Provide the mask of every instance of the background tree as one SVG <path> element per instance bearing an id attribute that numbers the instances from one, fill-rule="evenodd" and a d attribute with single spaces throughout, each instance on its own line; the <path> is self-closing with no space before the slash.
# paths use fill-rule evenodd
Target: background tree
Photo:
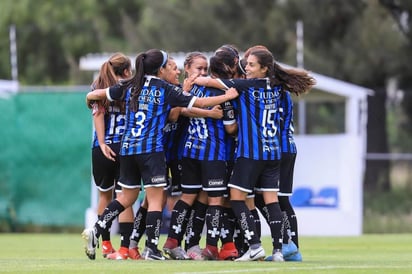
<path id="1" fill-rule="evenodd" d="M 231 43 L 243 50 L 255 44 L 263 44 L 270 48 L 278 61 L 296 66 L 296 20 L 304 22 L 305 67 L 309 70 L 367 87 L 375 91 L 375 96 L 368 97 L 368 152 L 383 153 L 394 151 L 412 151 L 412 144 L 409 140 L 412 133 L 412 95 L 411 31 L 411 18 L 412 2 L 404 0 L 366 0 L 358 1 L 336 0 L 281 0 L 276 1 L 258 0 L 254 1 L 242 0 L 131 0 L 127 1 L 105 0 L 76 0 L 72 1 L 56 0 L 2 0 L 0 12 L 0 59 L 9 60 L 8 28 L 12 24 L 16 25 L 18 49 L 19 79 L 23 85 L 54 84 L 89 84 L 91 76 L 79 71 L 78 64 L 80 57 L 90 53 L 122 51 L 133 55 L 148 48 L 156 47 L 172 51 L 212 51 L 224 43 Z M 391 185 L 389 174 L 390 166 L 388 161 L 367 161 L 365 184 L 366 190 L 389 190 Z M 387 84 L 396 82 L 396 90 L 402 90 L 403 99 L 393 104 L 388 103 Z M 0 78 L 10 78 L 10 62 L 0 62 Z M 394 117 L 394 109 L 399 116 Z"/>

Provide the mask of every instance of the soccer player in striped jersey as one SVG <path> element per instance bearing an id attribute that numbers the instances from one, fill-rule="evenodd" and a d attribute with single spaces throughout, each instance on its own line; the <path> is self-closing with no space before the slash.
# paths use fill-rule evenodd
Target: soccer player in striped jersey
<path id="1" fill-rule="evenodd" d="M 175 180 L 178 180 L 179 176 L 178 171 L 171 167 L 174 162 L 174 157 L 177 146 L 172 142 L 175 137 L 174 136 L 179 134 L 177 133 L 182 126 L 181 124 L 176 121 L 180 111 L 173 111 L 177 108 L 172 108 L 169 114 L 168 121 L 164 129 L 164 136 L 163 140 L 165 147 L 165 152 L 167 167 L 173 172 Z M 140 241 L 146 229 L 146 221 L 148 204 L 146 198 L 144 198 L 136 214 L 134 221 L 133 232 L 130 241 L 130 247 L 137 248 Z M 179 80 L 180 72 L 173 58 L 169 56 L 168 60 L 165 66 L 160 68 L 158 75 L 160 78 L 171 84 L 179 86 L 180 85 Z M 170 178 L 168 178 L 168 184 L 165 188 L 166 191 L 170 190 L 171 186 Z M 168 177 L 169 173 L 167 169 L 166 176 Z M 166 195 L 164 198 L 164 203 L 166 203 Z M 177 112 L 177 115 L 173 114 Z"/>
<path id="2" fill-rule="evenodd" d="M 115 199 L 108 205 L 94 226 L 83 231 L 82 236 L 86 242 L 85 251 L 89 259 L 95 259 L 95 250 L 101 233 L 107 229 L 107 225 L 122 211 L 133 204 L 137 199 L 142 181 L 145 188 L 148 205 L 148 209 L 146 221 L 146 247 L 141 257 L 150 260 L 165 260 L 164 256 L 158 249 L 162 216 L 164 188 L 166 184 L 166 166 L 163 141 L 163 132 L 171 106 L 193 107 L 193 106 L 202 108 L 216 105 L 237 97 L 237 92 L 233 89 L 227 90 L 225 94 L 206 98 L 194 96 L 183 91 L 190 89 L 197 74 L 184 81 L 184 89 L 172 85 L 157 77 L 160 68 L 166 65 L 169 56 L 166 52 L 156 49 L 152 49 L 137 55 L 135 65 L 136 73 L 133 77 L 120 85 L 116 85 L 106 89 L 98 89 L 88 93 L 86 97 L 86 104 L 90 106 L 91 101 L 100 100 L 107 98 L 111 101 L 118 100 L 126 102 L 126 127 L 120 151 L 120 174 L 119 183 L 122 187 L 122 196 Z"/>
<path id="3" fill-rule="evenodd" d="M 176 202 L 174 197 L 178 197 L 181 193 L 180 186 L 181 172 L 181 162 L 182 154 L 188 123 L 188 117 L 181 115 L 182 112 L 186 115 L 194 115 L 205 116 L 217 119 L 222 118 L 222 111 L 215 107 L 210 110 L 193 107 L 189 110 L 181 107 L 175 107 L 170 110 L 166 124 L 163 130 L 163 142 L 164 144 L 167 168 L 166 175 L 168 179 L 168 184 L 165 188 L 166 194 L 164 198 L 164 203 L 173 204 Z M 147 210 L 148 205 L 145 198 L 135 216 L 135 224 L 131 241 L 132 246 L 136 248 L 145 230 Z M 159 69 L 158 77 L 169 83 L 180 87 L 179 79 L 180 71 L 172 57 L 169 58 L 165 67 Z M 178 256 L 179 252 L 175 250 L 172 254 L 167 254 L 174 259 Z M 178 259 L 186 259 L 184 258 L 178 257 Z M 166 197 L 169 193 L 170 197 Z"/>
<path id="4" fill-rule="evenodd" d="M 116 188 L 116 194 L 121 196 L 121 189 L 116 183 L 118 179 L 120 170 L 118 153 L 120 149 L 120 142 L 124 132 L 125 126 L 125 106 L 123 102 L 111 102 L 105 100 L 100 102 L 96 101 L 93 105 L 93 120 L 95 129 L 94 133 L 92 153 L 92 167 L 94 180 L 99 192 L 98 209 L 98 215 L 102 214 L 106 206 L 110 203 L 113 198 L 113 189 Z M 109 230 L 102 234 L 102 250 L 103 256 L 109 259 L 119 258 L 126 259 L 129 257 L 135 259 L 139 256 L 136 250 L 129 250 L 129 240 L 132 229 L 133 219 L 134 216 L 132 207 L 129 207 L 119 215 L 119 230 L 121 237 L 121 246 L 119 250 L 115 251 L 111 243 Z M 124 79 L 131 77 L 131 62 L 129 58 L 121 53 L 115 53 L 107 61 L 103 63 L 96 79 L 92 84 L 92 89 L 102 88 L 113 85 Z"/>
<path id="5" fill-rule="evenodd" d="M 215 51 L 215 55 L 210 60 L 210 70 L 215 72 L 211 77 L 226 78 L 224 79 L 237 78 L 245 78 L 244 74 L 240 69 L 240 59 L 238 50 L 234 45 L 226 44 L 220 47 Z M 240 255 L 234 243 L 234 235 L 236 223 L 236 219 L 230 205 L 229 194 L 229 190 L 224 194 L 223 211 L 221 219 L 222 226 L 220 236 L 220 238 L 222 245 L 219 251 L 219 260 L 231 260 L 235 259 Z M 233 102 L 229 101 L 224 103 L 222 106 L 224 115 L 223 122 L 225 128 L 226 134 L 225 144 L 226 148 L 226 182 L 229 181 L 233 168 L 235 158 L 235 154 L 237 142 L 237 133 L 236 114 L 233 106 Z"/>
<path id="6" fill-rule="evenodd" d="M 292 194 L 293 186 L 293 178 L 297 149 L 294 141 L 293 112 L 293 103 L 290 92 L 282 87 L 280 101 L 280 124 L 281 148 L 282 154 L 280 166 L 279 187 L 278 199 L 282 214 L 283 225 L 282 226 L 282 239 L 283 237 L 282 251 L 285 261 L 301 261 L 302 257 L 298 249 L 298 228 L 296 215 L 289 199 Z M 261 194 L 256 194 L 255 199 L 256 206 L 260 209 L 267 221 L 268 219 L 268 212 Z M 273 259 L 269 255 L 265 260 L 270 261 Z"/>
<path id="7" fill-rule="evenodd" d="M 247 80 L 219 80 L 225 88 L 235 87 L 240 94 L 237 100 L 238 116 L 237 120 L 238 126 L 238 136 L 239 140 L 236 161 L 231 179 L 229 183 L 232 207 L 239 222 L 245 237 L 249 244 L 249 250 L 235 261 L 250 261 L 265 258 L 265 252 L 258 237 L 254 219 L 245 203 L 247 194 L 255 191 L 262 192 L 268 214 L 273 246 L 272 259 L 276 261 L 284 261 L 281 251 L 282 246 L 281 227 L 282 223 L 281 210 L 279 206 L 277 194 L 279 190 L 279 171 L 281 154 L 279 130 L 280 124 L 279 110 L 280 106 L 280 92 L 282 87 L 287 87 L 291 91 L 300 93 L 308 90 L 315 84 L 314 79 L 302 70 L 284 70 L 276 63 L 271 52 L 259 49 L 251 51 L 246 64 Z M 206 79 L 199 78 L 194 82 L 201 85 L 208 83 Z"/>
<path id="8" fill-rule="evenodd" d="M 289 245 L 293 243 L 298 251 L 288 254 L 283 253 L 286 261 L 301 261 L 302 257 L 298 249 L 299 248 L 298 235 L 298 224 L 296 215 L 289 198 L 293 192 L 293 181 L 294 169 L 297 152 L 296 145 L 294 139 L 293 114 L 293 103 L 290 92 L 284 88 L 281 93 L 281 141 L 282 157 L 280 167 L 279 190 L 278 196 L 279 200 L 279 204 L 284 216 L 283 243 L 285 245 Z"/>
<path id="9" fill-rule="evenodd" d="M 184 189 L 180 198 L 176 203 L 172 211 L 170 226 L 167 239 L 163 247 L 164 252 L 168 254 L 171 259 L 202 259 L 200 247 L 198 246 L 201 234 L 203 229 L 205 216 L 207 207 L 207 197 L 201 190 L 200 195 L 189 193 L 188 194 Z M 208 63 L 207 58 L 203 53 L 197 52 L 192 52 L 186 55 L 184 63 L 185 79 L 187 79 L 192 75 L 198 75 L 207 76 L 208 70 Z M 202 115 L 196 116 L 187 115 L 189 114 L 186 109 L 182 108 L 181 113 L 187 121 L 189 127 L 189 119 L 185 117 L 202 117 Z M 183 249 L 181 247 L 181 243 L 186 232 L 186 249 L 189 248 L 188 253 Z M 182 155 L 183 153 L 184 142 L 182 148 Z M 188 130 L 186 128 L 185 138 Z M 185 142 L 186 138 L 182 140 Z"/>

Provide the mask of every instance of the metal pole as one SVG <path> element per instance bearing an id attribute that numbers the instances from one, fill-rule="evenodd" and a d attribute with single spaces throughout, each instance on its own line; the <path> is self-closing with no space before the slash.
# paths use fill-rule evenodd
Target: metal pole
<path id="1" fill-rule="evenodd" d="M 9 34 L 10 44 L 10 48 L 11 68 L 11 72 L 12 80 L 17 81 L 18 81 L 18 70 L 17 55 L 16 36 L 16 29 L 15 25 L 10 25 Z"/>
<path id="2" fill-rule="evenodd" d="M 296 23 L 296 34 L 297 38 L 296 43 L 296 48 L 297 50 L 296 55 L 297 67 L 300 68 L 304 68 L 304 52 L 303 54 L 304 48 L 303 36 L 304 34 L 303 23 L 300 19 Z M 300 98 L 299 97 L 298 104 L 298 132 L 301 136 L 302 135 L 306 133 L 306 104 L 304 99 Z"/>

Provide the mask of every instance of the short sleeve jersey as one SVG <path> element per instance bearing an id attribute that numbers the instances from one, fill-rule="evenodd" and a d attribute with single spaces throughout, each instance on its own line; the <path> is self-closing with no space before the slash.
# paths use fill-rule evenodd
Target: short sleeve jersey
<path id="1" fill-rule="evenodd" d="M 281 132 L 281 149 L 282 153 L 297 153 L 296 145 L 294 141 L 294 137 L 293 114 L 293 103 L 290 92 L 284 90 L 281 92 L 280 103 L 280 116 L 281 126 L 280 124 Z"/>
<path id="2" fill-rule="evenodd" d="M 234 106 L 237 112 L 238 134 L 237 158 L 242 157 L 257 160 L 280 160 L 281 155 L 279 125 L 280 127 L 279 105 L 280 87 L 271 88 L 269 79 L 265 78 L 257 79 L 219 79 L 228 88 L 233 87 L 237 89 L 239 95 Z"/>
<path id="3" fill-rule="evenodd" d="M 164 152 L 163 134 L 163 130 L 166 124 L 168 114 L 172 106 L 191 107 L 195 100 L 194 96 L 184 93 L 182 89 L 176 86 L 170 84 L 156 77 L 150 76 L 145 76 L 145 82 L 136 102 L 137 106 L 137 111 L 132 111 L 130 107 L 132 88 L 125 88 L 119 85 L 114 86 L 107 89 L 107 96 L 109 100 L 126 100 L 126 127 L 124 136 L 122 140 L 120 155 L 131 155 L 147 153 L 160 152 Z"/>
<path id="4" fill-rule="evenodd" d="M 164 129 L 164 145 L 165 147 L 166 159 L 168 162 L 174 160 L 181 160 L 182 157 L 184 144 L 187 132 L 187 128 L 189 123 L 189 118 L 184 116 L 180 116 L 176 122 L 168 122 Z"/>
<path id="5" fill-rule="evenodd" d="M 218 119 L 198 117 L 190 117 L 186 140 L 183 151 L 183 156 L 189 158 L 193 159 L 210 161 L 215 160 L 225 161 L 226 159 L 225 141 L 226 135 L 222 119 Z M 197 97 L 207 97 L 218 96 L 224 94 L 223 90 L 201 86 L 194 85 L 190 92 L 193 95 Z"/>
<path id="6" fill-rule="evenodd" d="M 104 116 L 105 130 L 105 144 L 112 144 L 121 142 L 121 140 L 125 130 L 125 114 L 121 112 L 119 107 L 111 103 L 106 111 Z M 92 147 L 99 147 L 96 130 L 93 134 L 94 135 L 93 140 Z"/>

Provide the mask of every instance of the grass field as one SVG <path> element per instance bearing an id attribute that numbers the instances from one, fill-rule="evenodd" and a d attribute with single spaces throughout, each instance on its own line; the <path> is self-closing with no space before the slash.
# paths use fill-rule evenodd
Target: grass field
<path id="1" fill-rule="evenodd" d="M 210 273 L 222 273 L 226 274 L 235 273 L 330 273 L 386 273 L 412 273 L 412 234 L 398 234 L 366 235 L 359 237 L 301 237 L 300 242 L 303 262 L 287 262 L 283 263 L 263 262 L 200 261 L 130 261 L 111 261 L 101 258 L 101 249 L 97 250 L 96 261 L 91 261 L 84 255 L 83 242 L 80 234 L 0 234 L 0 273 L 82 273 L 86 274 L 97 273 L 136 273 L 140 274 L 151 273 L 159 274 Z M 271 251 L 270 238 L 264 237 L 263 243 L 267 253 Z M 116 247 L 118 246 L 119 238 L 115 236 L 113 240 Z M 161 238 L 161 247 L 164 242 L 165 238 Z"/>

